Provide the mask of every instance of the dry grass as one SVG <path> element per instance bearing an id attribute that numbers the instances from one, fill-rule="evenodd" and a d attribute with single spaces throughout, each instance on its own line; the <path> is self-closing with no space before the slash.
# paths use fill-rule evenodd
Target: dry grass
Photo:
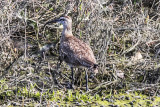
<path id="1" fill-rule="evenodd" d="M 109 0 L 101 2 L 100 0 L 73 0 L 69 1 L 63 0 L 59 1 L 41 0 L 2 0 L 0 4 L 0 74 L 1 88 L 4 80 L 7 86 L 12 88 L 6 88 L 16 92 L 23 87 L 30 89 L 32 85 L 36 84 L 33 92 L 45 92 L 48 90 L 55 90 L 61 86 L 62 90 L 67 86 L 70 80 L 70 72 L 67 65 L 63 63 L 59 71 L 61 75 L 56 74 L 57 69 L 58 55 L 59 57 L 58 50 L 59 40 L 61 33 L 61 29 L 57 29 L 57 25 L 49 25 L 44 29 L 44 24 L 48 21 L 65 13 L 72 17 L 73 21 L 73 34 L 84 41 L 91 45 L 91 46 L 94 51 L 97 61 L 99 64 L 99 73 L 94 80 L 90 79 L 90 85 L 91 91 L 87 93 L 92 93 L 96 92 L 97 94 L 105 92 L 107 88 L 114 90 L 123 89 L 129 92 L 135 91 L 139 91 L 145 94 L 155 96 L 160 94 L 159 88 L 160 78 L 160 62 L 159 64 L 160 56 L 160 0 L 127 0 L 129 1 L 121 0 Z M 76 81 L 75 85 L 79 90 L 83 90 L 84 84 L 83 73 L 84 69 L 76 69 Z M 51 49 L 45 51 L 45 59 L 42 54 L 42 49 L 47 44 Z M 54 81 L 51 74 L 57 75 L 57 79 L 60 83 L 59 86 L 52 81 Z M 40 99 L 39 103 L 43 105 L 48 101 Z M 27 105 L 27 102 L 16 96 L 16 98 Z M 0 92 L 2 95 L 7 91 L 3 88 Z M 3 104 L 8 103 L 4 101 Z M 96 84 L 92 84 L 95 82 L 96 80 Z M 12 102 L 9 98 L 8 100 Z"/>

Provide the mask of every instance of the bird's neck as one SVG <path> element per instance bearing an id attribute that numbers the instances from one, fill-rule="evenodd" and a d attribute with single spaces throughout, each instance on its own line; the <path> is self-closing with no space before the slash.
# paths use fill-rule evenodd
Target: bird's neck
<path id="1" fill-rule="evenodd" d="M 69 36 L 73 36 L 72 31 L 72 26 L 69 26 L 63 25 L 62 38 L 69 37 Z"/>

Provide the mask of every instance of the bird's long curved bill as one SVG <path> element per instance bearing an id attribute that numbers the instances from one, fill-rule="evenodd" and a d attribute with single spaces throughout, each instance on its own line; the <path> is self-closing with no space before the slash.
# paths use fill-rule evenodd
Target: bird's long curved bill
<path id="1" fill-rule="evenodd" d="M 55 23 L 61 20 L 58 19 L 54 19 L 45 23 L 44 28 L 47 24 L 54 23 Z"/>

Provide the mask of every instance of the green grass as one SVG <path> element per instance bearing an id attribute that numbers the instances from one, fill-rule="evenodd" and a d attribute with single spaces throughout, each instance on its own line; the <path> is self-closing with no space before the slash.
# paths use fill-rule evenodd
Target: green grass
<path id="1" fill-rule="evenodd" d="M 160 97 L 150 97 L 140 93 L 141 92 L 134 92 L 130 93 L 120 92 L 117 94 L 103 94 L 103 96 L 101 96 L 98 94 L 86 94 L 85 92 L 76 90 L 65 90 L 67 91 L 61 90 L 49 90 L 41 92 L 41 91 L 36 90 L 36 85 L 31 85 L 30 88 L 26 87 L 17 87 L 17 90 L 16 87 L 10 87 L 5 84 L 5 80 L 1 80 L 0 83 L 1 83 L 0 86 L 1 89 L 0 94 L 0 100 L 1 104 L 8 103 L 4 101 L 7 99 L 10 100 L 14 98 L 16 98 L 13 100 L 19 99 L 17 98 L 28 99 L 34 99 L 27 105 L 33 106 L 37 103 L 39 103 L 41 99 L 42 100 L 46 100 L 46 102 L 55 102 L 57 106 L 58 105 L 66 105 L 70 106 L 81 105 L 89 105 L 98 106 L 102 105 L 105 106 L 112 105 L 127 106 L 142 106 L 142 107 L 158 105 L 160 104 Z"/>

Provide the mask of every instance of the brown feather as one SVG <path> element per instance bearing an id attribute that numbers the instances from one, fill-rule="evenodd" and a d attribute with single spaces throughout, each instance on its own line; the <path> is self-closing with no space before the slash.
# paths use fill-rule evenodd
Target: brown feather
<path id="1" fill-rule="evenodd" d="M 89 45 L 88 45 L 82 41 L 77 38 L 73 36 L 72 31 L 72 20 L 69 16 L 66 16 L 62 17 L 58 18 L 60 19 L 55 19 L 49 22 L 58 22 L 62 24 L 63 25 L 63 29 L 62 34 L 60 41 L 60 58 L 61 62 L 63 59 L 71 68 L 72 73 L 72 77 L 71 88 L 73 88 L 74 82 L 74 74 L 73 67 L 76 66 L 81 66 L 86 67 L 92 71 L 94 71 L 94 73 L 98 73 L 97 67 L 96 60 L 94 56 L 93 52 Z M 86 82 L 86 90 L 88 90 L 88 75 L 86 70 L 85 74 Z"/>
<path id="2" fill-rule="evenodd" d="M 65 17 L 61 17 L 56 21 L 59 21 L 62 25 L 63 23 L 63 28 L 62 35 L 60 41 L 60 54 L 61 60 L 63 60 L 68 64 L 69 64 L 70 67 L 77 66 L 82 66 L 86 67 L 90 69 L 96 73 L 98 72 L 97 67 L 96 60 L 94 56 L 93 52 L 89 45 L 88 45 L 82 41 L 77 38 L 73 36 L 72 31 L 72 19 L 68 16 L 63 16 Z"/>
<path id="3" fill-rule="evenodd" d="M 73 36 L 69 36 L 65 37 L 65 38 L 61 40 L 60 47 L 60 53 L 62 57 L 63 55 L 63 59 L 70 65 L 73 66 L 77 65 L 75 66 L 84 66 L 89 68 L 95 65 L 93 64 L 96 64 L 96 60 L 95 60 L 93 52 L 89 46 L 90 45 L 88 45 L 82 41 L 77 38 Z"/>

